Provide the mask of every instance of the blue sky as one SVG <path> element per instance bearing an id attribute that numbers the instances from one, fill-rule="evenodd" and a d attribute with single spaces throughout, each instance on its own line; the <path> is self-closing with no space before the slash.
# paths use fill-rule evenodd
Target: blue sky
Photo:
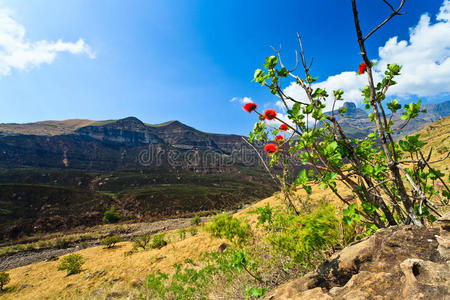
<path id="1" fill-rule="evenodd" d="M 312 71 L 327 88 L 341 83 L 349 92 L 349 100 L 359 103 L 357 97 L 361 77 L 355 79 L 353 74 L 361 60 L 356 42 L 351 12 L 351 1 L 275 1 L 155 0 L 95 0 L 0 0 L 0 123 L 78 118 L 100 120 L 135 116 L 148 123 L 157 123 L 176 119 L 204 131 L 213 132 L 247 134 L 256 119 L 241 110 L 243 97 L 249 97 L 263 107 L 276 107 L 276 100 L 263 88 L 251 81 L 255 69 L 260 67 L 266 56 L 274 54 L 270 47 L 282 45 L 286 64 L 293 63 L 297 31 L 302 35 L 307 55 L 315 58 Z M 441 0 L 407 0 L 404 7 L 405 15 L 396 18 L 369 40 L 368 49 L 370 57 L 384 62 L 394 58 L 409 66 L 410 74 L 441 74 L 435 78 L 425 77 L 432 83 L 427 91 L 422 78 L 404 77 L 405 87 L 394 92 L 403 101 L 421 99 L 428 103 L 449 99 L 450 86 L 448 12 L 442 9 L 440 20 L 435 20 L 441 8 L 450 4 Z M 363 29 L 367 31 L 383 19 L 390 12 L 382 1 L 360 1 L 359 7 Z M 418 53 L 427 53 L 430 52 L 413 68 Z M 295 95 L 299 92 L 287 82 L 288 91 Z M 426 12 L 430 17 L 428 24 L 422 17 Z M 386 45 L 387 40 L 395 36 L 399 37 Z M 415 36 L 409 28 L 418 28 Z"/>

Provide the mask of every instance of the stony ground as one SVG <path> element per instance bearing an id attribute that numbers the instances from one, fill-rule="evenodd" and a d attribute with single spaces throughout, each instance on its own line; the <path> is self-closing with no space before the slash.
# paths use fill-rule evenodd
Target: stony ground
<path id="1" fill-rule="evenodd" d="M 60 256 L 77 251 L 81 249 L 81 243 L 79 243 L 64 249 L 53 248 L 47 249 L 40 249 L 20 252 L 10 255 L 0 257 L 0 271 L 3 271 L 31 264 L 36 262 L 56 260 Z M 121 238 L 128 239 L 144 234 L 155 234 L 161 232 L 188 227 L 190 224 L 191 218 L 179 218 L 177 219 L 171 219 L 149 223 L 140 223 L 128 225 L 126 231 L 120 234 Z M 100 240 L 93 240 L 83 245 L 84 248 L 97 246 L 100 245 Z M 203 222 L 209 218 L 202 218 Z"/>

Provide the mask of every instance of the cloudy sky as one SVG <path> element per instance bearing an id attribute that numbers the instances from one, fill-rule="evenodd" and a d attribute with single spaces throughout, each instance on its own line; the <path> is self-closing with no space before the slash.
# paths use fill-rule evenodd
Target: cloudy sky
<path id="1" fill-rule="evenodd" d="M 293 64 L 296 46 L 296 31 L 302 35 L 307 56 L 315 58 L 311 72 L 319 78 L 317 85 L 330 90 L 344 88 L 346 100 L 361 104 L 360 89 L 364 84 L 365 76 L 357 76 L 355 72 L 360 61 L 351 14 L 351 1 L 302 1 L 234 0 L 225 1 L 201 0 L 131 0 L 126 2 L 117 0 L 0 0 L 0 123 L 79 118 L 99 120 L 135 116 L 148 123 L 158 123 L 175 119 L 205 131 L 247 134 L 255 120 L 241 109 L 242 102 L 253 100 L 263 107 L 276 107 L 276 100 L 267 91 L 251 81 L 255 69 L 260 67 L 265 57 L 273 54 L 270 45 L 277 47 L 281 44 L 286 64 Z M 367 46 L 370 58 L 380 61 L 376 70 L 380 75 L 387 63 L 396 62 L 404 66 L 398 85 L 389 92 L 403 103 L 422 99 L 426 104 L 450 99 L 450 0 L 407 0 L 403 10 L 407 13 L 395 19 L 369 39 Z M 367 32 L 390 12 L 381 0 L 368 1 L 358 0 L 363 30 Z M 286 93 L 299 98 L 305 97 L 296 85 L 286 80 Z M 392 0 L 393 5 L 400 0 Z"/>

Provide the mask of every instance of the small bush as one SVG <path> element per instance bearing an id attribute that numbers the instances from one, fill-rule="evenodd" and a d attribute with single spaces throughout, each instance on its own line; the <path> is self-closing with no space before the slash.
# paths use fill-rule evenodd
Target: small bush
<path id="1" fill-rule="evenodd" d="M 197 235 L 198 231 L 198 229 L 196 227 L 192 226 L 189 228 L 189 231 L 191 235 L 192 236 L 193 236 Z"/>
<path id="2" fill-rule="evenodd" d="M 4 286 L 8 284 L 10 281 L 10 277 L 9 273 L 5 272 L 0 272 L 0 291 L 3 291 Z"/>
<path id="3" fill-rule="evenodd" d="M 180 240 L 184 240 L 186 237 L 186 230 L 187 229 L 183 228 L 178 231 L 178 232 Z"/>
<path id="4" fill-rule="evenodd" d="M 33 244 L 29 244 L 26 246 L 26 250 L 29 251 L 35 250 L 35 245 Z"/>
<path id="5" fill-rule="evenodd" d="M 146 289 L 146 293 L 147 299 L 208 299 L 209 290 L 211 286 L 211 278 L 212 268 L 208 266 L 198 270 L 188 265 L 184 266 L 181 264 L 175 264 L 174 267 L 176 268 L 175 273 L 171 275 L 163 273 L 159 270 L 155 273 L 149 274 L 145 279 L 144 286 Z"/>
<path id="6" fill-rule="evenodd" d="M 82 241 L 89 240 L 93 238 L 92 236 L 88 234 L 83 234 L 85 235 L 82 235 L 78 238 Z"/>
<path id="7" fill-rule="evenodd" d="M 114 236 L 109 236 L 103 239 L 101 243 L 107 248 L 113 248 L 116 244 L 116 243 L 120 242 L 120 236 L 118 235 L 112 235 Z"/>
<path id="8" fill-rule="evenodd" d="M 39 240 L 37 244 L 39 248 L 43 248 L 47 247 L 47 242 L 42 240 Z"/>
<path id="9" fill-rule="evenodd" d="M 103 219 L 104 222 L 108 224 L 113 224 L 119 222 L 121 219 L 122 218 L 120 214 L 116 211 L 114 206 L 112 206 L 109 210 L 105 211 Z"/>
<path id="10" fill-rule="evenodd" d="M 153 236 L 153 239 L 151 244 L 151 248 L 155 248 L 160 249 L 165 246 L 167 245 L 167 243 L 164 239 L 164 234 L 157 234 Z"/>
<path id="11" fill-rule="evenodd" d="M 339 243 L 340 239 L 340 221 L 337 215 L 337 211 L 333 205 L 325 203 L 321 203 L 318 207 L 314 209 L 308 214 L 302 216 L 298 216 L 293 214 L 287 214 L 279 210 L 274 212 L 271 220 L 266 228 L 268 234 L 266 238 L 269 243 L 277 253 L 290 257 L 295 261 L 310 265 L 314 265 L 316 260 L 321 260 L 323 251 Z M 282 228 L 284 230 L 276 230 Z"/>
<path id="12" fill-rule="evenodd" d="M 68 247 L 69 245 L 69 241 L 65 239 L 57 239 L 56 242 L 56 247 L 60 249 L 64 249 Z"/>
<path id="13" fill-rule="evenodd" d="M 60 263 L 58 266 L 58 270 L 67 270 L 68 274 L 68 275 L 80 273 L 82 265 L 84 264 L 84 260 L 82 256 L 78 254 L 70 254 L 62 258 Z"/>
<path id="14" fill-rule="evenodd" d="M 213 218 L 211 224 L 205 229 L 209 232 L 215 237 L 220 238 L 225 238 L 231 242 L 236 244 L 241 245 L 246 242 L 248 238 L 252 235 L 251 229 L 249 225 L 245 220 L 239 219 L 227 214 L 221 214 L 223 215 L 218 215 Z"/>
<path id="15" fill-rule="evenodd" d="M 133 240 L 133 248 L 137 249 L 138 248 L 142 248 L 143 250 L 147 250 L 146 249 L 151 240 L 152 239 L 150 234 L 144 234 L 138 237 Z"/>
<path id="16" fill-rule="evenodd" d="M 192 226 L 196 226 L 200 225 L 202 221 L 201 220 L 201 219 L 198 215 L 196 216 L 195 217 L 191 219 L 190 225 Z"/>

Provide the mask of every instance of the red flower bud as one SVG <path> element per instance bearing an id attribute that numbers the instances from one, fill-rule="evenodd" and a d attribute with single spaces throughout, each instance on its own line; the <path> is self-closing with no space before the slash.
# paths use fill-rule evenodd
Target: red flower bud
<path id="1" fill-rule="evenodd" d="M 259 118 L 260 121 L 263 121 L 264 120 L 264 116 L 262 115 L 260 115 Z"/>
<path id="2" fill-rule="evenodd" d="M 288 126 L 285 124 L 281 124 L 279 128 L 280 131 L 287 131 L 288 130 Z"/>
<path id="3" fill-rule="evenodd" d="M 278 146 L 274 144 L 270 143 L 265 146 L 264 151 L 267 152 L 268 155 L 270 155 L 276 152 L 278 148 Z"/>
<path id="4" fill-rule="evenodd" d="M 275 138 L 275 142 L 279 143 L 283 141 L 284 141 L 284 137 L 281 135 L 277 135 Z"/>
<path id="5" fill-rule="evenodd" d="M 252 102 L 248 102 L 250 103 L 246 103 L 243 107 L 243 109 L 249 113 L 250 113 L 256 109 L 257 108 L 257 104 Z"/>
<path id="6" fill-rule="evenodd" d="M 358 74 L 360 75 L 366 72 L 367 68 L 367 66 L 365 62 L 363 62 L 359 65 L 359 69 Z"/>
<path id="7" fill-rule="evenodd" d="M 271 109 L 267 109 L 264 114 L 264 118 L 268 120 L 271 120 L 275 118 L 277 114 L 275 110 Z"/>

